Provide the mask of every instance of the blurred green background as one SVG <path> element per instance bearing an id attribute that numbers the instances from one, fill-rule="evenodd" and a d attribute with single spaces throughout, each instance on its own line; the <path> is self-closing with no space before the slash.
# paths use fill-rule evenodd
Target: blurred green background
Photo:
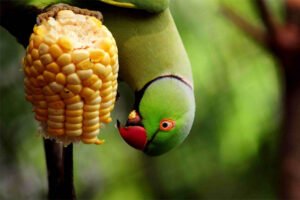
<path id="1" fill-rule="evenodd" d="M 185 0 L 171 0 L 171 11 L 191 61 L 194 79 L 197 111 L 194 124 L 189 137 L 180 147 L 160 157 L 149 157 L 130 147 L 122 140 L 114 126 L 117 118 L 125 121 L 133 103 L 133 94 L 125 83 L 120 83 L 121 98 L 117 103 L 113 115 L 115 120 L 102 131 L 101 137 L 107 141 L 102 146 L 78 144 L 74 146 L 75 172 L 75 183 L 78 199 L 101 199 L 105 200 L 126 199 L 210 199 L 214 198 L 229 199 L 276 198 L 278 179 L 278 143 L 280 135 L 280 99 L 281 89 L 280 78 L 274 59 L 263 49 L 246 36 L 220 13 L 220 2 L 224 2 L 250 21 L 258 25 L 261 23 L 251 0 Z M 37 132 L 37 124 L 34 120 L 31 105 L 24 100 L 23 81 L 23 73 L 18 71 L 21 67 L 20 61 L 25 51 L 6 30 L 0 27 L 0 132 L 0 199 L 37 199 L 46 198 L 47 185 L 43 145 L 40 137 L 34 137 Z M 279 17 L 282 13 L 280 1 L 268 0 L 269 3 Z"/>

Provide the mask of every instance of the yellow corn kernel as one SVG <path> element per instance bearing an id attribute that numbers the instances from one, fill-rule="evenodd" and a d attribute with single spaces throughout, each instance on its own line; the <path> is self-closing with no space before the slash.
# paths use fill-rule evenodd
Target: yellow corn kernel
<path id="1" fill-rule="evenodd" d="M 99 77 L 103 78 L 107 76 L 110 72 L 103 64 L 97 63 L 96 63 L 93 68 L 94 73 L 98 75 Z"/>
<path id="2" fill-rule="evenodd" d="M 100 126 L 99 123 L 94 124 L 96 125 L 88 126 L 84 126 L 83 129 L 84 134 L 85 132 L 88 133 L 99 129 Z"/>
<path id="3" fill-rule="evenodd" d="M 58 57 L 57 61 L 56 61 L 58 65 L 62 66 L 69 65 L 67 64 L 71 63 L 71 55 L 67 53 L 66 53 L 62 54 L 62 55 Z"/>
<path id="4" fill-rule="evenodd" d="M 102 82 L 100 78 L 98 81 L 97 81 L 93 84 L 89 86 L 90 88 L 96 91 L 100 89 L 102 85 Z"/>
<path id="5" fill-rule="evenodd" d="M 31 57 L 35 60 L 37 60 L 39 57 L 39 53 L 37 49 L 33 49 L 31 52 Z"/>
<path id="6" fill-rule="evenodd" d="M 69 90 L 76 94 L 80 93 L 80 92 L 82 89 L 82 85 L 78 85 L 68 84 L 67 87 Z"/>
<path id="7" fill-rule="evenodd" d="M 55 122 L 62 122 L 60 123 L 64 122 L 65 118 L 65 116 L 63 115 L 50 115 L 49 114 L 48 119 Z"/>
<path id="8" fill-rule="evenodd" d="M 97 91 L 96 92 L 91 89 L 93 91 L 92 95 L 90 95 L 86 97 L 85 96 L 85 101 L 90 101 L 96 98 L 101 94 L 99 93 L 101 92 Z"/>
<path id="9" fill-rule="evenodd" d="M 65 123 L 65 128 L 68 130 L 75 130 L 83 128 L 82 127 L 82 123 L 76 123 L 78 124 L 70 123 Z"/>
<path id="10" fill-rule="evenodd" d="M 32 66 L 31 68 L 30 66 L 30 72 L 31 76 L 35 77 L 39 75 L 38 71 Z"/>
<path id="11" fill-rule="evenodd" d="M 43 73 L 44 69 L 44 67 L 40 60 L 35 60 L 33 63 L 33 65 L 35 68 L 39 73 Z"/>
<path id="12" fill-rule="evenodd" d="M 83 119 L 82 116 L 72 117 L 67 116 L 66 118 L 66 122 L 75 124 L 80 123 L 81 123 Z"/>
<path id="13" fill-rule="evenodd" d="M 59 93 L 61 91 L 63 91 L 61 90 L 65 87 L 64 86 L 56 82 L 51 82 L 49 85 L 52 90 L 57 93 Z"/>
<path id="14" fill-rule="evenodd" d="M 29 79 L 31 84 L 33 84 L 31 85 L 35 87 L 39 87 L 39 86 L 36 79 L 32 77 Z"/>
<path id="15" fill-rule="evenodd" d="M 42 90 L 43 94 L 48 96 L 53 95 L 55 95 L 55 92 L 47 85 L 45 86 L 44 86 Z"/>
<path id="16" fill-rule="evenodd" d="M 57 59 L 63 52 L 60 47 L 56 44 L 55 44 L 51 45 L 51 46 L 49 50 L 50 55 L 51 54 L 54 59 Z"/>
<path id="17" fill-rule="evenodd" d="M 29 77 L 31 76 L 30 67 L 25 67 L 24 70 L 26 76 Z"/>
<path id="18" fill-rule="evenodd" d="M 38 49 L 39 56 L 40 55 L 42 55 L 48 53 L 49 49 L 49 46 L 47 44 L 43 43 L 41 43 Z"/>
<path id="19" fill-rule="evenodd" d="M 69 90 L 65 88 L 60 92 L 60 96 L 64 99 L 68 99 L 71 98 L 75 96 L 74 93 Z"/>
<path id="20" fill-rule="evenodd" d="M 89 52 L 86 50 L 80 49 L 82 50 L 77 50 L 73 51 L 72 55 L 72 59 L 74 63 L 78 63 L 88 58 L 89 58 Z"/>
<path id="21" fill-rule="evenodd" d="M 33 44 L 35 48 L 38 48 L 40 44 L 41 44 L 43 40 L 41 36 L 37 35 L 34 35 L 33 38 Z"/>
<path id="22" fill-rule="evenodd" d="M 36 114 L 43 117 L 47 117 L 48 115 L 48 110 L 46 109 L 35 108 L 35 110 Z"/>
<path id="23" fill-rule="evenodd" d="M 81 97 L 78 95 L 76 95 L 72 97 L 67 99 L 64 99 L 65 104 L 73 104 L 81 101 Z"/>
<path id="24" fill-rule="evenodd" d="M 34 94 L 33 97 L 34 101 L 37 101 L 44 100 L 44 95 L 36 94 Z"/>
<path id="25" fill-rule="evenodd" d="M 110 64 L 111 60 L 109 54 L 107 53 L 106 52 L 101 60 L 101 63 L 106 66 Z"/>
<path id="26" fill-rule="evenodd" d="M 77 129 L 79 130 L 66 130 L 66 135 L 71 136 L 80 136 L 82 133 L 82 129 Z"/>
<path id="27" fill-rule="evenodd" d="M 88 132 L 83 132 L 82 137 L 87 138 L 85 139 L 90 138 L 90 139 L 93 138 L 97 138 L 97 134 L 98 136 L 100 131 L 98 130 L 100 129 L 98 129 Z"/>
<path id="28" fill-rule="evenodd" d="M 29 44 L 28 49 L 29 52 L 33 50 L 34 48 L 33 40 L 30 40 Z"/>
<path id="29" fill-rule="evenodd" d="M 67 77 L 67 82 L 70 84 L 76 84 L 74 85 L 79 84 L 81 83 L 81 81 L 79 77 L 76 73 L 71 73 L 73 74 L 69 74 Z"/>
<path id="30" fill-rule="evenodd" d="M 35 25 L 33 30 L 35 34 L 36 33 L 37 35 L 41 35 L 45 34 L 46 30 L 44 29 L 40 26 Z"/>
<path id="31" fill-rule="evenodd" d="M 103 90 L 101 90 L 101 96 L 103 97 L 108 95 L 111 94 L 112 90 L 113 90 L 112 86 L 110 86 L 108 87 Z"/>
<path id="32" fill-rule="evenodd" d="M 100 121 L 106 124 L 107 124 L 111 123 L 112 119 L 110 117 L 106 118 L 106 117 L 100 120 Z"/>
<path id="33" fill-rule="evenodd" d="M 101 106 L 100 112 L 100 116 L 103 116 L 108 115 L 106 114 L 110 112 L 110 108 L 102 108 Z"/>
<path id="34" fill-rule="evenodd" d="M 88 138 L 81 136 L 81 139 L 83 143 L 88 144 L 93 144 L 100 145 L 104 143 L 104 140 L 100 140 L 96 137 L 90 138 Z"/>
<path id="35" fill-rule="evenodd" d="M 52 136 L 56 136 L 63 135 L 65 133 L 64 129 L 60 128 L 62 129 L 56 129 L 48 127 L 47 132 L 48 133 L 52 135 Z"/>
<path id="36" fill-rule="evenodd" d="M 99 117 L 95 117 L 95 118 L 87 120 L 84 120 L 83 123 L 84 126 L 91 126 L 96 124 L 100 122 L 100 121 Z"/>
<path id="37" fill-rule="evenodd" d="M 106 102 L 113 99 L 114 98 L 112 94 L 109 94 L 109 95 L 102 97 L 102 101 L 105 102 Z"/>
<path id="38" fill-rule="evenodd" d="M 45 96 L 47 102 L 51 102 L 60 100 L 60 96 L 58 95 L 52 95 L 50 96 Z"/>
<path id="39" fill-rule="evenodd" d="M 71 117 L 77 117 L 82 115 L 83 111 L 83 109 L 80 109 L 76 110 L 66 110 L 66 116 Z"/>
<path id="40" fill-rule="evenodd" d="M 64 127 L 64 123 L 56 122 L 49 120 L 47 122 L 48 127 L 56 129 L 60 129 Z"/>
<path id="41" fill-rule="evenodd" d="M 44 122 L 48 120 L 46 119 L 48 118 L 44 117 L 38 115 L 35 115 L 35 119 L 39 121 Z"/>
<path id="42" fill-rule="evenodd" d="M 86 103 L 87 104 L 92 105 L 99 104 L 101 101 L 101 97 L 99 96 L 96 98 L 91 100 L 87 100 Z"/>
<path id="43" fill-rule="evenodd" d="M 49 106 L 48 111 L 49 115 L 61 115 L 59 116 L 63 115 L 65 110 L 63 109 L 58 109 L 50 108 Z"/>
<path id="44" fill-rule="evenodd" d="M 49 103 L 48 104 L 49 107 L 55 109 L 64 109 L 65 105 L 63 101 L 59 100 L 58 101 L 54 101 Z"/>
<path id="45" fill-rule="evenodd" d="M 83 102 L 78 102 L 74 104 L 68 104 L 67 107 L 68 110 L 76 110 L 84 108 L 83 107 Z"/>
<path id="46" fill-rule="evenodd" d="M 85 86 L 89 86 L 93 84 L 99 80 L 98 76 L 94 74 L 91 76 L 91 77 L 85 80 L 84 79 L 82 84 Z"/>
<path id="47" fill-rule="evenodd" d="M 28 65 L 32 65 L 32 58 L 30 54 L 27 54 L 26 57 L 26 63 L 28 63 Z"/>
<path id="48" fill-rule="evenodd" d="M 45 101 L 39 101 L 38 103 L 38 107 L 41 108 L 47 108 L 47 102 Z"/>
<path id="49" fill-rule="evenodd" d="M 62 85 L 65 85 L 66 83 L 66 76 L 62 73 L 58 73 L 56 76 L 56 82 Z"/>
<path id="50" fill-rule="evenodd" d="M 105 52 L 101 49 L 92 49 L 88 52 L 90 52 L 90 58 L 93 62 L 97 62 L 101 61 L 104 56 Z"/>
<path id="51" fill-rule="evenodd" d="M 109 55 L 112 57 L 115 55 L 117 55 L 118 51 L 116 46 L 112 45 L 109 51 Z"/>
<path id="52" fill-rule="evenodd" d="M 46 34 L 44 37 L 44 42 L 45 42 L 50 45 L 51 45 L 56 42 L 56 38 L 50 34 Z"/>
<path id="53" fill-rule="evenodd" d="M 85 104 L 83 108 L 85 112 L 86 111 L 95 111 L 100 109 L 100 104 L 91 105 Z"/>
<path id="54" fill-rule="evenodd" d="M 33 87 L 32 90 L 34 94 L 43 94 L 42 91 L 42 89 L 38 87 Z"/>
<path id="55" fill-rule="evenodd" d="M 113 81 L 114 79 L 113 78 L 113 74 L 111 71 L 104 79 L 103 81 L 105 82 L 109 81 Z"/>
<path id="56" fill-rule="evenodd" d="M 74 73 L 76 68 L 74 64 L 72 63 L 68 65 L 67 65 L 62 68 L 62 71 L 63 73 L 69 75 L 67 74 L 71 74 Z"/>
<path id="57" fill-rule="evenodd" d="M 106 89 L 106 88 L 111 86 L 112 84 L 112 82 L 110 81 L 105 81 L 107 82 L 103 82 L 101 89 L 102 90 Z"/>
<path id="58" fill-rule="evenodd" d="M 43 74 L 44 77 L 47 82 L 51 82 L 55 81 L 56 77 L 57 76 L 53 73 L 48 71 L 44 71 Z"/>
<path id="59" fill-rule="evenodd" d="M 99 48 L 104 50 L 105 51 L 109 51 L 110 47 L 112 46 L 113 42 L 112 40 L 108 38 L 103 38 L 105 39 L 98 40 L 100 41 L 96 43 L 97 47 L 99 47 Z"/>
<path id="60" fill-rule="evenodd" d="M 93 95 L 94 92 L 95 91 L 87 87 L 85 87 L 81 90 L 80 95 L 81 97 L 86 98 L 92 95 Z"/>
<path id="61" fill-rule="evenodd" d="M 65 36 L 63 36 L 59 38 L 58 43 L 60 46 L 69 51 L 71 51 L 73 49 L 73 45 L 71 41 Z"/>
<path id="62" fill-rule="evenodd" d="M 101 104 L 101 109 L 105 109 L 110 107 L 114 102 L 115 101 L 111 100 L 110 101 L 102 103 Z"/>
<path id="63" fill-rule="evenodd" d="M 93 68 L 93 64 L 90 60 L 89 58 L 86 59 L 77 64 L 77 69 L 80 70 L 84 70 Z"/>
<path id="64" fill-rule="evenodd" d="M 92 119 L 99 116 L 99 111 L 94 111 L 90 112 L 83 112 L 83 116 L 85 120 L 88 119 Z"/>
<path id="65" fill-rule="evenodd" d="M 101 122 L 105 122 L 106 120 L 110 118 L 110 112 L 108 112 L 108 113 L 100 115 L 100 120 Z"/>
<path id="66" fill-rule="evenodd" d="M 87 69 L 89 70 L 78 70 L 77 73 L 78 75 L 81 80 L 84 80 L 92 76 L 93 72 L 93 70 L 91 69 Z"/>
<path id="67" fill-rule="evenodd" d="M 45 65 L 50 64 L 53 60 L 50 54 L 48 53 L 43 55 L 40 57 L 41 62 Z"/>

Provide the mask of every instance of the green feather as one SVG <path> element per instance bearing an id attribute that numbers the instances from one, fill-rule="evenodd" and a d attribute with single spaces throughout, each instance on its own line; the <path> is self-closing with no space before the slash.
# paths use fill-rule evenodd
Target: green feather
<path id="1" fill-rule="evenodd" d="M 155 13 L 160 12 L 168 8 L 169 2 L 169 0 L 100 0 L 100 1 L 116 6 L 124 7 L 128 8 L 132 8 L 145 10 L 149 12 L 153 12 Z"/>

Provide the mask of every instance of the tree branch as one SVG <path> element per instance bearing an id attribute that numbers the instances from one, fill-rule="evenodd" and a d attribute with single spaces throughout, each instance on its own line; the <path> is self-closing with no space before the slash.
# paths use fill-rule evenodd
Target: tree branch
<path id="1" fill-rule="evenodd" d="M 266 47 L 268 46 L 268 42 L 266 33 L 260 28 L 255 26 L 243 18 L 229 7 L 223 4 L 222 6 L 221 4 L 221 10 L 224 15 L 238 27 L 248 35 L 250 36 L 257 42 L 263 46 Z"/>
<path id="2" fill-rule="evenodd" d="M 256 4 L 258 11 L 268 32 L 269 32 L 270 36 L 274 36 L 276 32 L 276 23 L 273 19 L 273 17 L 265 2 L 265 0 L 256 0 Z"/>

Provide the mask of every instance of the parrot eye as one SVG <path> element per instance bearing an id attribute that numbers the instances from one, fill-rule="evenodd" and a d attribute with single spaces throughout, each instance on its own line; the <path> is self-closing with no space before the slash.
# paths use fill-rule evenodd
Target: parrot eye
<path id="1" fill-rule="evenodd" d="M 161 121 L 160 124 L 160 130 L 164 131 L 168 131 L 170 130 L 175 126 L 175 122 L 173 120 L 165 119 Z"/>

